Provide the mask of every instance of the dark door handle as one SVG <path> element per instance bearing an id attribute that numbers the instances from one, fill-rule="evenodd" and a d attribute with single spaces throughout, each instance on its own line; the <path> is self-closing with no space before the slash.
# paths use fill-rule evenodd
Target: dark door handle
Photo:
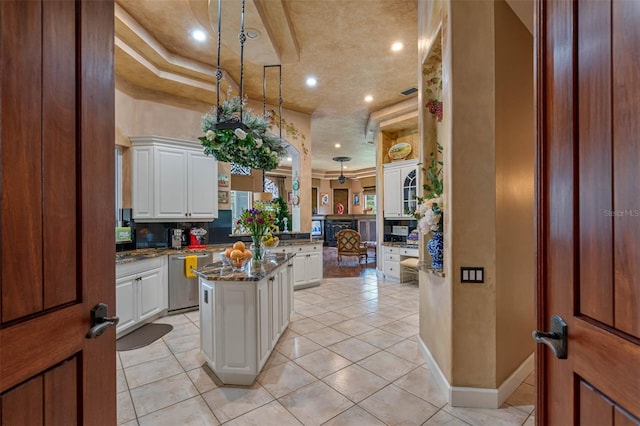
<path id="1" fill-rule="evenodd" d="M 567 359 L 567 324 L 559 315 L 553 315 L 551 318 L 551 331 L 549 332 L 533 331 L 532 336 L 537 343 L 541 343 L 547 345 L 558 359 Z"/>
<path id="2" fill-rule="evenodd" d="M 91 328 L 88 332 L 85 337 L 88 338 L 96 338 L 100 336 L 104 333 L 106 329 L 110 327 L 115 327 L 119 323 L 119 319 L 117 316 L 111 317 L 106 317 L 108 310 L 108 304 L 100 303 L 91 310 Z"/>

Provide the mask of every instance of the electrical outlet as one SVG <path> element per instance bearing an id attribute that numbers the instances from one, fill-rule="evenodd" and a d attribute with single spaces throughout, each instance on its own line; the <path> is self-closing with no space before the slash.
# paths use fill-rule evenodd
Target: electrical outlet
<path id="1" fill-rule="evenodd" d="M 484 283 L 484 267 L 461 267 L 461 283 Z"/>

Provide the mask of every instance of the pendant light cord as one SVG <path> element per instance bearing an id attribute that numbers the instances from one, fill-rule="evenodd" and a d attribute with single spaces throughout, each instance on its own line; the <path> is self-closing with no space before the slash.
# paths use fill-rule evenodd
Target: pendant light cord
<path id="1" fill-rule="evenodd" d="M 217 24 L 218 28 L 217 41 L 217 63 L 216 78 L 217 82 L 216 91 L 216 123 L 220 123 L 220 117 L 222 114 L 222 108 L 220 104 L 220 82 L 222 78 L 222 74 L 220 57 L 221 47 L 221 6 L 222 0 L 218 0 L 218 20 Z"/>
<path id="2" fill-rule="evenodd" d="M 243 105 L 244 101 L 243 94 L 243 64 L 244 48 L 244 44 L 246 40 L 245 30 L 245 0 L 242 0 L 241 19 L 241 28 L 239 36 L 240 44 L 240 82 L 239 86 L 240 92 L 240 123 L 244 122 L 243 121 Z"/>
<path id="3" fill-rule="evenodd" d="M 281 63 L 277 65 L 264 65 L 263 68 L 263 116 L 267 117 L 266 116 L 267 92 L 267 87 L 266 72 L 267 68 L 272 68 L 277 67 L 279 70 L 279 85 L 278 106 L 279 128 L 279 137 L 282 142 L 282 105 L 283 101 L 282 96 L 282 68 Z M 262 175 L 263 185 L 263 192 L 266 192 L 265 172 L 263 171 Z"/>

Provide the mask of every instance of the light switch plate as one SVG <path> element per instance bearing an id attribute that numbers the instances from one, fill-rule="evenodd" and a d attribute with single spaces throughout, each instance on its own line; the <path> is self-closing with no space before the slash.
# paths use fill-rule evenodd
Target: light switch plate
<path id="1" fill-rule="evenodd" d="M 461 267 L 461 283 L 484 283 L 484 267 Z"/>

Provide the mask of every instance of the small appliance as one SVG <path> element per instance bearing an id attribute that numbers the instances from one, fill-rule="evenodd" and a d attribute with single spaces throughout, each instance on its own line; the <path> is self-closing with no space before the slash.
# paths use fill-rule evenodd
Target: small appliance
<path id="1" fill-rule="evenodd" d="M 191 249 L 196 249 L 205 248 L 205 245 L 203 243 L 204 235 L 208 234 L 205 229 L 201 228 L 192 228 L 190 231 L 190 243 L 188 247 Z"/>
<path id="2" fill-rule="evenodd" d="M 181 229 L 170 229 L 169 232 L 170 233 L 171 247 L 173 249 L 181 249 L 182 247 L 183 235 L 183 230 Z"/>

